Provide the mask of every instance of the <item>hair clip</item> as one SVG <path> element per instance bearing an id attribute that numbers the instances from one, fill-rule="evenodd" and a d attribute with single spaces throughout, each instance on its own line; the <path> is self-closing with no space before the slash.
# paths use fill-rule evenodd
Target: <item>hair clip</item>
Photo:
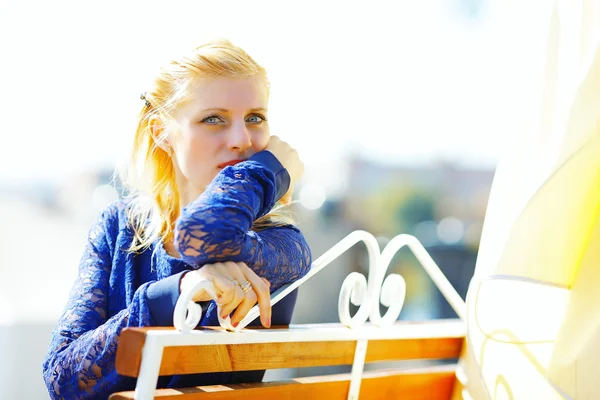
<path id="1" fill-rule="evenodd" d="M 145 104 L 146 107 L 150 107 L 151 104 L 150 103 L 146 98 L 146 94 L 148 93 L 145 92 L 140 95 L 140 99 L 144 100 Z"/>

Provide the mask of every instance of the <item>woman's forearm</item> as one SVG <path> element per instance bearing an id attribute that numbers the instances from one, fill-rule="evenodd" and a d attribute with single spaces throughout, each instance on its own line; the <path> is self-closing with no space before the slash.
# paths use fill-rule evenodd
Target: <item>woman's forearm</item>
<path id="1" fill-rule="evenodd" d="M 184 260 L 192 265 L 198 266 L 212 262 L 231 260 L 233 258 L 247 258 L 248 254 L 244 254 L 244 246 L 248 232 L 256 219 L 268 213 L 279 197 L 287 191 L 289 180 L 281 179 L 282 174 L 285 178 L 285 170 L 270 153 L 266 152 L 268 159 L 263 158 L 260 162 L 253 159 L 226 168 L 217 175 L 202 195 L 183 209 L 175 227 L 175 245 Z M 261 152 L 255 156 L 266 155 Z"/>

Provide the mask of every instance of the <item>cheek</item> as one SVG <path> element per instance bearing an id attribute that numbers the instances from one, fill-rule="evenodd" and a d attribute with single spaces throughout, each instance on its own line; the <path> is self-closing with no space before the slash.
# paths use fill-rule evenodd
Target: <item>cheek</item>
<path id="1" fill-rule="evenodd" d="M 253 149 L 257 152 L 265 149 L 269 143 L 270 135 L 269 129 L 268 128 L 256 134 L 252 142 L 253 142 Z"/>
<path id="2" fill-rule="evenodd" d="M 191 180 L 198 184 L 205 184 L 204 180 L 210 180 L 214 174 L 215 162 L 215 156 L 218 150 L 219 144 L 209 136 L 196 132 L 196 134 L 187 135 L 182 138 L 180 150 L 181 157 L 180 161 L 182 172 Z"/>
<path id="3" fill-rule="evenodd" d="M 219 145 L 219 136 L 214 134 L 214 132 L 207 131 L 198 126 L 192 126 L 182 131 L 181 140 L 182 150 L 190 157 L 195 158 L 200 156 L 204 158 L 208 155 L 214 154 Z"/>

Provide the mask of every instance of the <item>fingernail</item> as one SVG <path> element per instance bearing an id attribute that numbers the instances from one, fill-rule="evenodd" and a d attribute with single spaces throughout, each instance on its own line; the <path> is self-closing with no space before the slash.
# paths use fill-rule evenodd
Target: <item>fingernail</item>
<path id="1" fill-rule="evenodd" d="M 227 315 L 222 315 L 221 317 L 222 319 L 226 319 L 227 317 Z"/>
<path id="2" fill-rule="evenodd" d="M 267 328 L 270 328 L 271 326 L 271 318 L 268 318 L 267 321 L 267 325 L 266 323 Z"/>
<path id="3" fill-rule="evenodd" d="M 233 322 L 232 325 L 233 327 L 237 327 L 239 323 L 240 322 L 235 321 L 237 322 Z"/>

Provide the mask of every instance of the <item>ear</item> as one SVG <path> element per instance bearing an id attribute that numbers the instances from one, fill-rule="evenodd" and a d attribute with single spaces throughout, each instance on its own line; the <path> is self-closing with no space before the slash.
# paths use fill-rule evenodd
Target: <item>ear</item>
<path id="1" fill-rule="evenodd" d="M 161 118 L 156 115 L 152 115 L 148 122 L 148 127 L 156 145 L 166 152 L 169 152 L 171 146 L 166 136 L 165 127 L 163 122 Z"/>

